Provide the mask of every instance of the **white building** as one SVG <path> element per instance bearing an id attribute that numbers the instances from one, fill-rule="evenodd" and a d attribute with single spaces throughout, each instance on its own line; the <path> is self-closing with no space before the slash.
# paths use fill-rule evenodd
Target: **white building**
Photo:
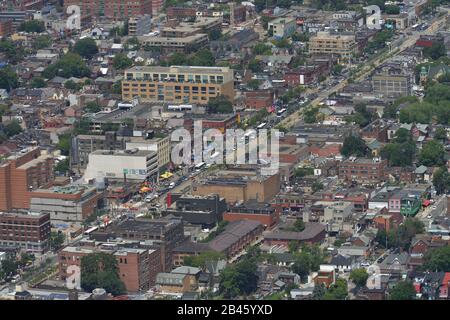
<path id="1" fill-rule="evenodd" d="M 131 180 L 145 180 L 146 178 L 154 176 L 158 174 L 158 160 L 157 153 L 153 151 L 148 151 L 136 149 L 126 150 L 112 151 L 100 150 L 92 152 L 89 156 L 89 162 L 83 177 L 85 181 L 101 178 L 116 179 L 123 179 L 125 178 Z"/>
<path id="2" fill-rule="evenodd" d="M 296 29 L 296 20 L 293 18 L 289 18 L 281 17 L 283 18 L 278 18 L 268 23 L 268 30 L 272 29 L 274 37 L 281 38 L 287 37 L 294 33 Z"/>

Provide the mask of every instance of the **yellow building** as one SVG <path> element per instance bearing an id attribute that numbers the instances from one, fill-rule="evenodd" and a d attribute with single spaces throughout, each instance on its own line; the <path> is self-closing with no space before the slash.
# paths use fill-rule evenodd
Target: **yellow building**
<path id="1" fill-rule="evenodd" d="M 346 59 L 351 58 L 352 55 L 357 52 L 356 40 L 354 35 L 350 35 L 332 34 L 328 32 L 318 32 L 316 36 L 311 37 L 309 41 L 309 54 L 335 54 L 340 56 L 341 58 Z"/>
<path id="2" fill-rule="evenodd" d="M 187 103 L 194 104 L 207 104 L 210 98 L 220 95 L 226 95 L 230 100 L 234 100 L 234 77 L 233 70 L 227 67 L 172 66 L 168 67 L 151 66 L 149 67 L 134 67 L 125 71 L 124 79 L 122 83 L 122 99 L 128 101 L 136 97 L 140 97 L 143 101 L 148 102 Z"/>

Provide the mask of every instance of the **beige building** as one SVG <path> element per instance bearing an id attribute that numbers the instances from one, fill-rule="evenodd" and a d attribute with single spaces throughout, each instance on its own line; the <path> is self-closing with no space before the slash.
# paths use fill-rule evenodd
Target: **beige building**
<path id="1" fill-rule="evenodd" d="M 350 58 L 353 54 L 357 52 L 357 48 L 356 44 L 355 35 L 350 35 L 332 34 L 329 32 L 318 32 L 316 36 L 311 37 L 309 41 L 309 54 L 332 54 L 339 55 L 341 58 L 346 59 Z"/>
<path id="2" fill-rule="evenodd" d="M 139 97 L 145 102 L 191 103 L 194 104 L 207 104 L 211 98 L 221 95 L 225 95 L 232 100 L 234 99 L 234 77 L 233 70 L 227 67 L 193 67 L 185 66 L 155 67 L 136 67 L 126 70 L 122 87 L 122 98 L 128 101 L 135 97 Z"/>
<path id="3" fill-rule="evenodd" d="M 163 54 L 178 52 L 190 53 L 198 49 L 207 44 L 208 40 L 208 35 L 202 33 L 198 34 L 186 35 L 182 37 L 174 37 L 152 36 L 143 36 L 137 37 L 141 45 L 146 46 L 153 48 L 159 48 Z"/>

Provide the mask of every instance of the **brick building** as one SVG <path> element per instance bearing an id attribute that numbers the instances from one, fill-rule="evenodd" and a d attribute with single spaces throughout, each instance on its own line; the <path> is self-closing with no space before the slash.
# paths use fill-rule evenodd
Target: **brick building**
<path id="1" fill-rule="evenodd" d="M 259 221 L 266 228 L 270 229 L 276 225 L 279 221 L 279 208 L 270 207 L 265 204 L 260 204 L 253 202 L 248 202 L 241 205 L 230 206 L 227 211 L 224 215 L 224 220 L 227 221 L 250 220 Z"/>
<path id="2" fill-rule="evenodd" d="M 387 166 L 387 160 L 374 159 L 358 158 L 350 158 L 343 161 L 338 164 L 338 175 L 339 179 L 347 181 L 355 181 L 359 183 L 374 183 L 382 181 L 385 181 L 386 177 L 385 171 Z"/>
<path id="3" fill-rule="evenodd" d="M 304 243 L 308 244 L 321 243 L 325 238 L 326 231 L 325 226 L 319 223 L 311 222 L 306 222 L 304 230 L 300 232 L 282 231 L 274 231 L 276 232 L 267 231 L 263 234 L 264 240 L 264 244 L 268 246 L 278 245 L 282 245 L 288 247 L 289 243 L 292 241 L 302 244 Z"/>
<path id="4" fill-rule="evenodd" d="M 82 18 L 87 17 L 94 18 L 102 16 L 111 19 L 119 20 L 125 18 L 148 14 L 152 14 L 152 0 L 112 0 L 108 1 L 102 0 L 65 0 L 64 3 L 65 13 L 68 6 L 75 5 L 80 6 Z"/>
<path id="5" fill-rule="evenodd" d="M 54 179 L 53 166 L 53 160 L 51 156 L 47 155 L 41 155 L 40 148 L 28 148 L 10 155 L 0 162 L 0 211 L 10 211 L 13 209 L 29 209 L 33 190 L 35 190 L 50 185 Z"/>
<path id="6" fill-rule="evenodd" d="M 47 251 L 49 247 L 50 229 L 51 231 L 50 220 L 50 215 L 41 213 L 20 214 L 18 213 L 0 213 L 0 248 L 10 248 L 21 249 L 35 253 L 43 253 Z"/>
<path id="7" fill-rule="evenodd" d="M 273 92 L 269 91 L 259 90 L 255 91 L 251 91 L 245 92 L 245 102 L 246 108 L 259 110 L 265 108 L 269 108 L 273 106 L 274 102 L 274 97 Z"/>

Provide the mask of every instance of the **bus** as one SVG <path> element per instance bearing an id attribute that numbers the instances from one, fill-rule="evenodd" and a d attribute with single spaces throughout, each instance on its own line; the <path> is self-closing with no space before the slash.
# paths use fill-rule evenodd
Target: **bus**
<path id="1" fill-rule="evenodd" d="M 192 105 L 168 105 L 168 110 L 171 111 L 191 111 L 192 109 Z"/>
<path id="2" fill-rule="evenodd" d="M 258 128 L 256 129 L 263 129 L 266 125 L 268 123 L 262 123 L 256 127 Z"/>
<path id="3" fill-rule="evenodd" d="M 277 111 L 277 117 L 282 117 L 286 111 L 286 108 L 282 108 L 282 109 Z"/>
<path id="4" fill-rule="evenodd" d="M 99 228 L 96 226 L 94 227 L 92 227 L 88 229 L 84 232 L 84 235 L 88 235 L 93 232 L 97 230 Z"/>
<path id="5" fill-rule="evenodd" d="M 200 162 L 202 163 L 197 164 L 195 167 L 196 170 L 200 170 L 204 167 L 206 163 L 204 162 Z"/>

